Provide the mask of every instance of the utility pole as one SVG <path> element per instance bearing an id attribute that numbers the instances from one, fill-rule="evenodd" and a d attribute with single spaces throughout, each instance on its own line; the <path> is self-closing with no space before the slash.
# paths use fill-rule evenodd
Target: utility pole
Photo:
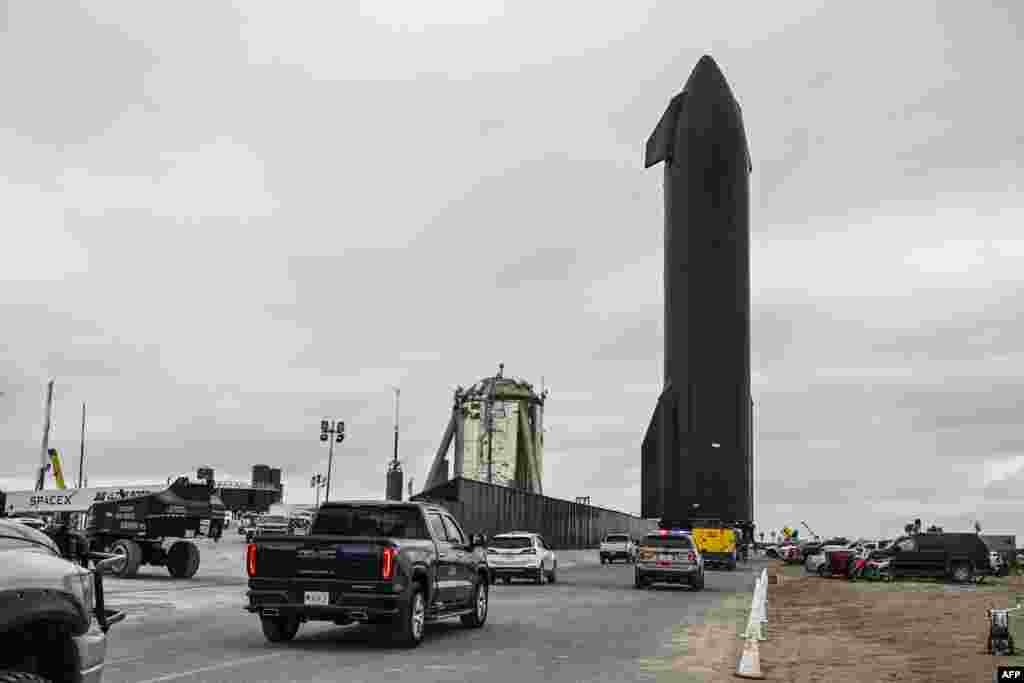
<path id="1" fill-rule="evenodd" d="M 320 489 L 324 487 L 325 480 L 322 474 L 318 473 L 311 478 L 311 488 L 315 488 L 316 507 L 319 507 L 319 503 Z"/>
<path id="2" fill-rule="evenodd" d="M 78 488 L 81 489 L 83 484 L 84 461 L 85 451 L 85 435 L 86 413 L 86 403 L 83 401 L 82 408 L 82 421 L 81 428 L 80 451 L 80 456 L 78 480 Z"/>
<path id="3" fill-rule="evenodd" d="M 394 449 L 393 462 L 397 464 L 398 462 L 399 427 L 399 410 L 400 388 L 394 386 L 393 389 L 395 394 L 394 411 Z"/>
<path id="4" fill-rule="evenodd" d="M 324 419 L 321 422 L 321 427 L 320 442 L 329 442 L 329 458 L 324 503 L 328 502 L 331 491 L 331 481 L 334 444 L 343 442 L 345 435 L 345 425 L 344 421 L 338 420 L 332 423 L 330 420 Z"/>
<path id="5" fill-rule="evenodd" d="M 52 402 L 53 394 L 54 380 L 49 380 L 47 387 L 47 391 L 45 407 L 44 431 L 42 441 L 40 461 L 36 484 L 36 490 L 39 491 L 43 490 L 45 482 L 45 475 L 49 467 L 49 437 L 51 426 Z"/>

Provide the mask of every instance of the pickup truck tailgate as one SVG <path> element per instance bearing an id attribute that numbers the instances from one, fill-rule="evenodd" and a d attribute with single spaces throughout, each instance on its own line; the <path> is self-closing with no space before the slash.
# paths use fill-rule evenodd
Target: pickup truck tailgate
<path id="1" fill-rule="evenodd" d="M 256 544 L 256 577 L 293 578 L 320 578 L 344 580 L 374 580 L 381 576 L 383 548 L 387 543 L 371 539 L 325 539 L 314 536 L 292 537 L 286 539 L 264 540 Z"/>

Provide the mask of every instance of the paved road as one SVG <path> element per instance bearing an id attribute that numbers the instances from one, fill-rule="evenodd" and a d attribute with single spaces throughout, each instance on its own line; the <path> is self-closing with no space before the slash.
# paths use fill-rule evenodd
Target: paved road
<path id="1" fill-rule="evenodd" d="M 540 587 L 524 583 L 493 586 L 488 623 L 480 630 L 464 629 L 457 620 L 429 625 L 424 644 L 411 652 L 387 644 L 374 637 L 373 627 L 341 627 L 330 624 L 305 623 L 293 643 L 271 645 L 264 640 L 257 618 L 241 610 L 245 587 L 242 578 L 195 579 L 188 588 L 157 576 L 133 583 L 117 582 L 111 586 L 109 602 L 130 614 L 113 632 L 104 680 L 108 683 L 145 683 L 217 681 L 274 682 L 282 681 L 347 682 L 395 681 L 404 675 L 419 681 L 479 681 L 487 671 L 487 680 L 516 682 L 538 680 L 576 682 L 592 681 L 653 680 L 654 675 L 641 672 L 637 660 L 670 653 L 672 629 L 680 623 L 698 623 L 704 611 L 735 591 L 751 591 L 759 561 L 735 572 L 709 572 L 703 593 L 676 586 L 639 591 L 632 587 L 632 566 L 621 564 L 603 566 L 586 562 L 559 572 L 559 583 Z"/>

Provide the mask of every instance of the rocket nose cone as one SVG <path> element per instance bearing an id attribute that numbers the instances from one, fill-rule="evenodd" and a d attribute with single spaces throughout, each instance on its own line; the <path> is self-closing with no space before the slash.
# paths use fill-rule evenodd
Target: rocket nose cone
<path id="1" fill-rule="evenodd" d="M 692 71 L 685 88 L 691 95 L 699 93 L 703 95 L 720 94 L 733 96 L 724 75 L 715 61 L 710 55 L 704 55 L 699 60 Z"/>

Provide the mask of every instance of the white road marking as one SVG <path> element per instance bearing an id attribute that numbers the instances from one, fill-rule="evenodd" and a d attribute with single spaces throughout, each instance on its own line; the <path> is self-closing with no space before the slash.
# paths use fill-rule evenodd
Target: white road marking
<path id="1" fill-rule="evenodd" d="M 234 660 L 182 672 L 168 674 L 138 682 L 139 683 L 160 683 L 187 677 L 210 671 L 228 668 L 252 662 L 270 659 L 279 657 L 286 653 L 281 652 L 265 655 Z"/>

